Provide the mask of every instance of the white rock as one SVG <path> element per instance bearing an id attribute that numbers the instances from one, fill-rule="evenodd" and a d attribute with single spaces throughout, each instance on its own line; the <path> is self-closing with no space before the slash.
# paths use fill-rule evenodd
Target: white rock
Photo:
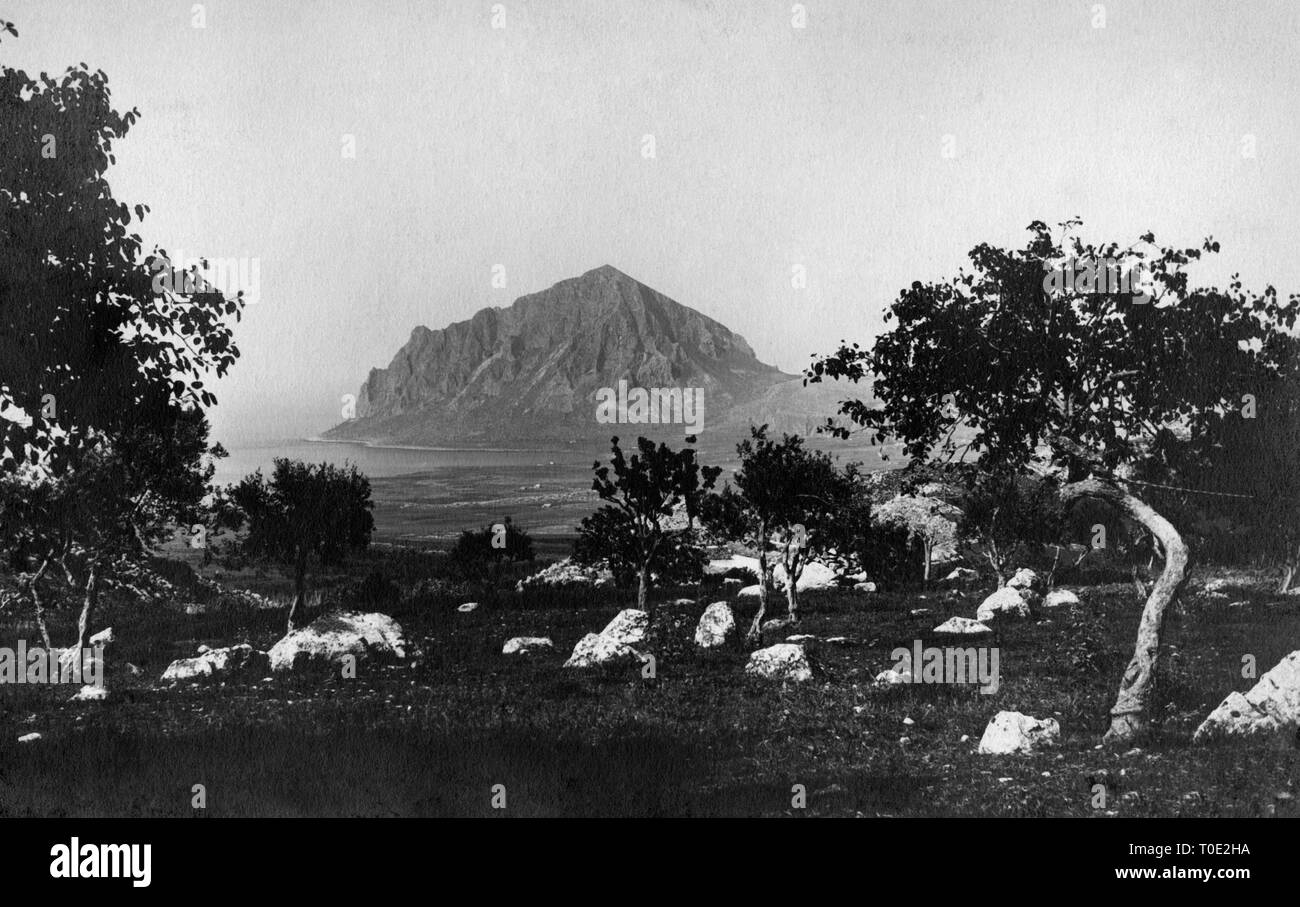
<path id="1" fill-rule="evenodd" d="M 1041 607 L 1050 608 L 1066 606 L 1076 606 L 1080 605 L 1080 601 L 1077 595 L 1072 591 L 1061 589 L 1056 589 L 1049 593 L 1045 598 Z"/>
<path id="2" fill-rule="evenodd" d="M 1037 748 L 1054 745 L 1060 737 L 1059 723 L 1054 719 L 1037 719 L 1019 712 L 1001 710 L 989 723 L 978 745 L 978 753 L 996 755 L 1033 752 Z"/>
<path id="3" fill-rule="evenodd" d="M 978 572 L 972 568 L 964 567 L 957 567 L 948 574 L 944 579 L 949 582 L 972 580 L 978 578 Z"/>
<path id="4" fill-rule="evenodd" d="M 1217 738 L 1247 738 L 1252 736 L 1294 732 L 1300 725 L 1300 649 L 1286 656 L 1270 670 L 1261 676 L 1253 688 L 1244 694 L 1234 691 L 1210 714 L 1195 732 L 1194 742 L 1202 742 Z"/>
<path id="5" fill-rule="evenodd" d="M 1007 583 L 1006 588 L 1030 590 L 1034 589 L 1039 585 L 1040 581 L 1038 574 L 1030 568 L 1020 568 Z"/>
<path id="6" fill-rule="evenodd" d="M 733 611 L 726 602 L 715 602 L 706 608 L 700 618 L 695 633 L 695 643 L 703 648 L 712 648 L 724 645 L 734 633 L 736 625 Z"/>
<path id="7" fill-rule="evenodd" d="M 873 593 L 877 591 L 877 585 L 873 582 L 858 582 L 853 587 L 854 591 L 869 593 Z"/>
<path id="8" fill-rule="evenodd" d="M 579 565 L 567 557 L 535 574 L 516 583 L 516 590 L 522 592 L 531 587 L 560 587 L 574 585 L 601 588 L 613 583 L 613 574 L 608 568 Z"/>
<path id="9" fill-rule="evenodd" d="M 517 654 L 522 655 L 531 654 L 540 650 L 553 648 L 553 641 L 547 637 L 515 637 L 506 641 L 503 646 L 502 655 L 509 655 Z"/>
<path id="10" fill-rule="evenodd" d="M 642 660 L 643 655 L 633 647 L 643 642 L 649 623 L 648 613 L 637 609 L 623 609 L 599 634 L 589 633 L 576 645 L 564 668 L 582 668 L 622 661 Z"/>
<path id="11" fill-rule="evenodd" d="M 781 643 L 754 651 L 751 655 L 745 669 L 746 674 L 776 680 L 800 682 L 811 680 L 813 676 L 812 670 L 802 646 L 789 643 Z"/>
<path id="12" fill-rule="evenodd" d="M 32 732 L 21 736 L 17 738 L 19 742 L 25 743 L 32 742 L 42 739 L 42 735 L 36 732 Z"/>
<path id="13" fill-rule="evenodd" d="M 345 656 L 351 655 L 358 660 L 374 657 L 406 658 L 405 643 L 400 625 L 388 615 L 377 613 L 342 612 L 323 616 L 304 628 L 291 632 L 275 644 L 268 652 L 272 672 L 290 670 L 300 664 L 341 664 Z"/>
<path id="14" fill-rule="evenodd" d="M 743 586 L 743 580 L 734 577 L 730 577 L 723 580 L 724 587 Z"/>
<path id="15" fill-rule="evenodd" d="M 730 557 L 710 560 L 704 567 L 704 575 L 721 575 L 735 569 L 742 569 L 751 571 L 756 576 L 761 576 L 758 557 L 751 557 L 737 554 Z"/>
<path id="16" fill-rule="evenodd" d="M 213 677 L 224 677 L 242 674 L 263 674 L 270 665 L 269 656 L 247 644 L 243 644 L 214 650 L 203 646 L 200 656 L 173 661 L 163 673 L 160 680 L 169 682 L 188 681 Z"/>
<path id="17" fill-rule="evenodd" d="M 737 594 L 738 597 L 759 597 L 761 592 L 761 588 L 759 584 L 755 584 L 741 588 Z"/>
<path id="18" fill-rule="evenodd" d="M 211 651 L 211 647 L 210 647 L 205 644 L 200 644 L 196 650 L 199 655 L 204 654 Z"/>
<path id="19" fill-rule="evenodd" d="M 478 602 L 467 602 L 458 606 L 457 611 L 461 613 L 468 613 L 474 611 L 478 606 Z"/>
<path id="20" fill-rule="evenodd" d="M 818 561 L 810 561 L 804 565 L 795 584 L 795 588 L 797 592 L 832 589 L 837 587 L 838 574 L 834 569 Z M 779 564 L 773 569 L 773 583 L 776 588 L 784 590 L 787 584 L 787 576 L 784 567 Z"/>
<path id="21" fill-rule="evenodd" d="M 845 578 L 855 584 L 867 582 L 868 578 L 866 571 L 858 571 L 858 572 L 846 575 Z"/>
<path id="22" fill-rule="evenodd" d="M 881 672 L 875 676 L 874 681 L 875 685 L 882 686 L 911 683 L 913 678 L 909 671 L 898 672 L 893 669 L 888 669 Z"/>
<path id="23" fill-rule="evenodd" d="M 1018 588 L 1008 586 L 997 590 L 986 598 L 977 609 L 976 619 L 980 621 L 986 621 L 1004 617 L 1015 617 L 1026 618 L 1030 616 L 1030 607 Z"/>
<path id="24" fill-rule="evenodd" d="M 933 629 L 934 633 L 966 635 L 975 635 L 991 633 L 991 628 L 980 622 L 962 617 L 953 617 Z"/>
<path id="25" fill-rule="evenodd" d="M 806 634 L 789 635 L 784 642 L 800 645 L 806 645 L 816 643 L 818 639 L 815 635 Z"/>
<path id="26" fill-rule="evenodd" d="M 107 689 L 90 685 L 83 685 L 78 692 L 71 697 L 69 701 L 85 702 L 86 701 L 103 701 L 107 700 L 109 694 Z"/>
<path id="27" fill-rule="evenodd" d="M 112 627 L 109 627 L 89 637 L 88 642 L 90 646 L 101 645 L 106 645 L 115 641 L 116 638 Z"/>

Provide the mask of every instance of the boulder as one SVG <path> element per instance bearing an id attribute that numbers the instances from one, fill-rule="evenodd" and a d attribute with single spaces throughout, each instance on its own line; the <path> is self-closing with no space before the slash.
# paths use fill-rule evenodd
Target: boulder
<path id="1" fill-rule="evenodd" d="M 912 676 L 910 671 L 899 672 L 891 668 L 881 672 L 875 676 L 874 681 L 875 685 L 880 686 L 885 686 L 912 683 Z"/>
<path id="2" fill-rule="evenodd" d="M 1047 594 L 1042 604 L 1042 608 L 1069 607 L 1075 607 L 1081 604 L 1080 600 L 1076 594 L 1068 590 L 1061 589 L 1057 589 Z"/>
<path id="3" fill-rule="evenodd" d="M 989 723 L 978 745 L 978 753 L 984 754 L 1002 755 L 1020 753 L 1030 753 L 1042 747 L 1054 745 L 1059 740 L 1060 728 L 1056 719 L 1037 719 L 1019 712 L 1001 710 Z"/>
<path id="4" fill-rule="evenodd" d="M 99 701 L 107 701 L 109 694 L 108 690 L 104 688 L 90 685 L 83 685 L 78 692 L 71 697 L 69 701 L 76 702 Z"/>
<path id="5" fill-rule="evenodd" d="M 1035 590 L 1040 587 L 1041 581 L 1037 573 L 1031 569 L 1027 568 L 1020 568 L 1007 583 L 1006 588 L 1026 590 Z"/>
<path id="6" fill-rule="evenodd" d="M 742 569 L 751 571 L 755 576 L 761 575 L 758 558 L 741 555 L 732 555 L 728 557 L 710 560 L 704 567 L 704 575 L 722 575 L 734 570 Z"/>
<path id="7" fill-rule="evenodd" d="M 934 628 L 933 632 L 939 634 L 966 635 L 992 634 L 992 629 L 981 622 L 962 617 L 953 617 Z"/>
<path id="8" fill-rule="evenodd" d="M 461 604 L 457 608 L 458 613 L 469 613 L 475 610 L 479 606 L 477 602 L 469 602 Z"/>
<path id="9" fill-rule="evenodd" d="M 1208 716 L 1194 734 L 1194 742 L 1203 742 L 1218 738 L 1249 738 L 1258 735 L 1269 736 L 1284 733 L 1294 733 L 1300 725 L 1300 649 L 1289 654 L 1262 676 L 1251 690 L 1244 694 L 1234 691 Z"/>
<path id="10" fill-rule="evenodd" d="M 956 567 L 943 579 L 948 582 L 958 582 L 974 580 L 978 578 L 978 572 L 972 568 L 964 567 Z"/>
<path id="11" fill-rule="evenodd" d="M 585 586 L 595 588 L 601 588 L 611 585 L 614 580 L 612 572 L 608 568 L 580 565 L 566 558 L 521 581 L 516 584 L 516 591 L 523 592 L 529 588 L 544 587 Z"/>
<path id="12" fill-rule="evenodd" d="M 704 611 L 699 620 L 694 637 L 696 644 L 703 648 L 714 648 L 726 644 L 734 633 L 736 626 L 734 614 L 730 606 L 725 602 L 720 601 L 709 605 Z"/>
<path id="13" fill-rule="evenodd" d="M 553 649 L 553 641 L 547 637 L 513 637 L 503 644 L 502 655 L 527 655 L 543 650 Z"/>
<path id="14" fill-rule="evenodd" d="M 751 655 L 745 669 L 746 674 L 773 680 L 800 682 L 811 680 L 813 676 L 812 670 L 802 646 L 789 643 L 781 643 L 754 651 Z"/>
<path id="15" fill-rule="evenodd" d="M 997 590 L 983 601 L 976 612 L 976 620 L 985 621 L 1006 617 L 1028 618 L 1031 612 L 1030 606 L 1019 589 L 1008 586 Z"/>
<path id="16" fill-rule="evenodd" d="M 267 654 L 256 650 L 248 643 L 219 649 L 200 648 L 201 654 L 196 657 L 173 661 L 163 673 L 160 680 L 169 682 L 190 681 L 209 678 L 222 678 L 239 675 L 262 676 L 270 666 L 270 659 Z"/>
<path id="17" fill-rule="evenodd" d="M 578 642 L 564 668 L 582 668 L 627 661 L 640 661 L 642 656 L 635 646 L 643 642 L 649 625 L 648 613 L 637 609 L 625 609 L 613 618 L 599 634 L 589 633 Z"/>
<path id="18" fill-rule="evenodd" d="M 341 664 L 345 656 L 351 655 L 359 661 L 372 658 L 389 658 L 404 659 L 406 654 L 402 628 L 390 616 L 380 613 L 342 612 L 323 616 L 305 627 L 291 632 L 275 644 L 268 652 L 271 670 L 277 672 L 294 669 L 301 666 Z"/>
<path id="19" fill-rule="evenodd" d="M 873 593 L 877 591 L 877 585 L 873 582 L 859 582 L 854 584 L 853 589 L 856 591 L 867 593 Z"/>
<path id="20" fill-rule="evenodd" d="M 737 597 L 759 597 L 761 592 L 761 586 L 755 583 L 754 585 L 746 586 L 741 589 L 737 592 Z"/>
<path id="21" fill-rule="evenodd" d="M 831 589 L 838 587 L 838 574 L 833 568 L 818 561 L 810 561 L 804 565 L 795 584 L 796 592 Z M 776 588 L 784 590 L 787 584 L 787 576 L 784 567 L 779 564 L 773 569 L 773 583 Z"/>
<path id="22" fill-rule="evenodd" d="M 33 742 L 41 739 L 42 735 L 36 732 L 32 732 L 27 734 L 23 735 L 18 738 L 18 742 L 25 743 Z"/>

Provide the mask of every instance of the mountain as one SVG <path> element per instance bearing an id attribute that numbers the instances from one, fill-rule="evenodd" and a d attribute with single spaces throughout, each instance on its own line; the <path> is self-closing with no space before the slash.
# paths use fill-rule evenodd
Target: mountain
<path id="1" fill-rule="evenodd" d="M 817 385 L 804 389 L 801 379 L 760 361 L 745 340 L 727 327 L 606 265 L 519 299 L 507 308 L 488 308 L 437 331 L 420 325 L 385 369 L 372 369 L 357 395 L 355 417 L 327 431 L 325 438 L 395 445 L 472 447 L 501 446 L 523 447 L 608 441 L 610 435 L 682 439 L 693 422 L 702 443 L 734 444 L 752 420 L 772 423 L 775 428 L 806 433 L 806 427 L 830 415 L 848 387 Z M 676 417 L 671 425 L 647 424 L 637 402 L 638 388 L 661 395 L 653 411 Z M 678 405 L 667 389 L 682 389 L 684 409 Z"/>

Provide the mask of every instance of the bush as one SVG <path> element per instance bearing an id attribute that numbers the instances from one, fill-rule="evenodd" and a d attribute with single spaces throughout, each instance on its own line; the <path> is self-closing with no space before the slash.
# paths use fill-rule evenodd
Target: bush
<path id="1" fill-rule="evenodd" d="M 499 569 L 503 563 L 533 561 L 535 557 L 532 541 L 526 530 L 515 525 L 510 517 L 506 517 L 504 522 L 492 524 L 476 531 L 464 530 L 449 553 L 452 562 L 462 573 L 474 576 L 482 576 L 491 568 Z"/>

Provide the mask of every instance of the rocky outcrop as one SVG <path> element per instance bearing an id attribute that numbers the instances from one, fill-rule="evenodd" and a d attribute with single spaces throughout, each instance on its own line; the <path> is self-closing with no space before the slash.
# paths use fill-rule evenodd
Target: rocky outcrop
<path id="1" fill-rule="evenodd" d="M 584 586 L 594 588 L 601 588 L 611 585 L 614 581 L 612 572 L 604 567 L 577 564 L 568 557 L 516 583 L 516 592 L 523 592 L 529 589 L 542 587 L 549 588 L 573 586 Z"/>
<path id="2" fill-rule="evenodd" d="M 289 633 L 268 651 L 271 669 L 276 672 L 308 667 L 344 665 L 346 656 L 352 656 L 357 662 L 373 659 L 403 659 L 407 656 L 401 627 L 390 616 L 379 613 L 342 612 L 321 617 L 306 627 Z"/>
<path id="3" fill-rule="evenodd" d="M 1260 678 L 1253 688 L 1244 694 L 1234 691 L 1210 714 L 1195 732 L 1194 742 L 1202 742 L 1219 738 L 1246 738 L 1295 732 L 1300 726 L 1300 649 L 1289 654 Z"/>
<path id="4" fill-rule="evenodd" d="M 222 679 L 237 676 L 264 676 L 270 667 L 270 659 L 267 654 L 256 650 L 250 645 L 242 644 L 218 649 L 201 649 L 199 656 L 173 661 L 163 673 L 161 679 L 165 682 L 191 681 L 214 678 Z"/>
<path id="5" fill-rule="evenodd" d="M 1027 618 L 1031 616 L 1030 604 L 1019 589 L 1008 586 L 997 590 L 986 598 L 977 609 L 976 620 L 983 622 L 1011 617 L 1016 618 Z"/>

